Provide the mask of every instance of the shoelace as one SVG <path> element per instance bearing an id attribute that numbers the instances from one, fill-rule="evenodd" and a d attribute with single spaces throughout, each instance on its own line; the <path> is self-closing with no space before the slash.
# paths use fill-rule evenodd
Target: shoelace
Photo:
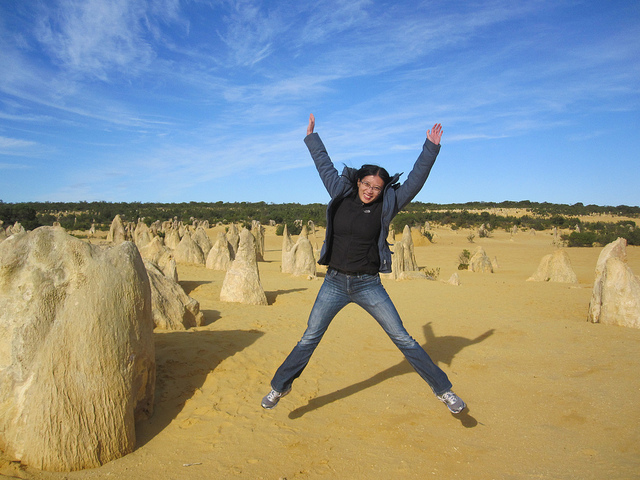
<path id="1" fill-rule="evenodd" d="M 457 396 L 452 392 L 446 392 L 446 393 L 442 395 L 442 399 L 446 401 L 449 404 L 453 404 L 456 402 L 457 398 Z"/>
<path id="2" fill-rule="evenodd" d="M 274 390 L 272 390 L 268 395 L 268 399 L 271 401 L 273 401 L 279 398 L 280 398 L 281 394 L 278 392 Z"/>

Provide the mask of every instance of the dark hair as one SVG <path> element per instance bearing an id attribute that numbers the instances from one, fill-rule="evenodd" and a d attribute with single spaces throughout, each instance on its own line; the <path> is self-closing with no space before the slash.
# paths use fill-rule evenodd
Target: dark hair
<path id="1" fill-rule="evenodd" d="M 357 171 L 356 176 L 357 180 L 361 181 L 364 177 L 372 175 L 375 176 L 379 176 L 383 181 L 385 186 L 390 182 L 391 178 L 388 172 L 382 167 L 375 165 L 369 164 L 365 164 Z"/>

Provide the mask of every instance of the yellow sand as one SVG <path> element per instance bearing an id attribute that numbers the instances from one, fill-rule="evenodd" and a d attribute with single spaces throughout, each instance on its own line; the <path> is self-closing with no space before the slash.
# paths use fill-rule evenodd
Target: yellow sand
<path id="1" fill-rule="evenodd" d="M 274 371 L 299 339 L 322 279 L 309 280 L 280 273 L 281 238 L 268 227 L 266 261 L 258 266 L 270 306 L 255 307 L 218 301 L 224 273 L 193 266 L 179 266 L 180 281 L 190 295 L 199 300 L 208 325 L 186 332 L 157 332 L 157 370 L 155 416 L 138 425 L 138 447 L 134 453 L 96 469 L 69 473 L 48 473 L 3 462 L 0 473 L 19 478 L 50 479 L 426 479 L 640 479 L 640 330 L 587 323 L 586 318 L 599 248 L 573 248 L 567 250 L 580 284 L 527 283 L 543 256 L 553 251 L 551 233 L 494 233 L 492 238 L 467 241 L 468 231 L 436 230 L 436 243 L 415 247 L 419 266 L 440 269 L 439 280 L 384 281 L 409 331 L 450 376 L 456 392 L 470 405 L 464 414 L 454 417 L 435 397 L 373 320 L 358 307 L 350 306 L 338 315 L 291 394 L 270 412 L 259 407 Z M 458 254 L 465 248 L 472 250 L 480 244 L 501 266 L 493 275 L 460 271 L 460 287 L 444 283 L 456 271 Z M 640 247 L 628 247 L 629 265 L 640 274 Z"/>

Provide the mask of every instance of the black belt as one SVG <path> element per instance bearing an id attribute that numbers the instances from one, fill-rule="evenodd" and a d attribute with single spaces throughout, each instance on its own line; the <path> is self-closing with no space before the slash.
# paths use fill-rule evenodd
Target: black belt
<path id="1" fill-rule="evenodd" d="M 329 269 L 345 275 L 351 276 L 370 275 L 375 275 L 375 273 L 359 272 L 348 271 L 344 270 L 331 266 L 330 265 Z"/>

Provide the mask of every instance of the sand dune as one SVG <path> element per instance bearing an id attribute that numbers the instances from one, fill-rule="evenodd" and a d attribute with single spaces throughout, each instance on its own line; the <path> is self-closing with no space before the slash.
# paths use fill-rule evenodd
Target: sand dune
<path id="1" fill-rule="evenodd" d="M 268 392 L 271 376 L 301 335 L 322 278 L 309 280 L 279 273 L 281 238 L 267 228 L 265 262 L 258 265 L 269 306 L 246 306 L 218 301 L 224 273 L 197 267 L 178 267 L 182 286 L 200 303 L 207 325 L 185 332 L 156 333 L 158 373 L 154 418 L 139 425 L 137 451 L 98 469 L 61 474 L 41 472 L 4 462 L 0 474 L 21 478 L 48 479 L 322 479 L 410 479 L 417 478 L 504 479 L 640 479 L 639 330 L 587 323 L 586 318 L 599 248 L 572 248 L 567 251 L 580 283 L 570 284 L 527 282 L 543 256 L 553 251 L 550 232 L 533 235 L 495 232 L 491 238 L 467 242 L 468 231 L 437 230 L 436 243 L 414 248 L 419 266 L 440 269 L 439 281 L 384 281 L 408 329 L 450 376 L 456 392 L 468 402 L 469 410 L 455 417 L 434 396 L 370 316 L 352 305 L 339 314 L 292 392 L 272 412 L 261 409 L 260 398 Z M 480 245 L 501 266 L 493 275 L 460 271 L 461 286 L 444 284 L 456 270 L 459 252 Z M 628 247 L 629 265 L 640 275 L 640 247 Z"/>

